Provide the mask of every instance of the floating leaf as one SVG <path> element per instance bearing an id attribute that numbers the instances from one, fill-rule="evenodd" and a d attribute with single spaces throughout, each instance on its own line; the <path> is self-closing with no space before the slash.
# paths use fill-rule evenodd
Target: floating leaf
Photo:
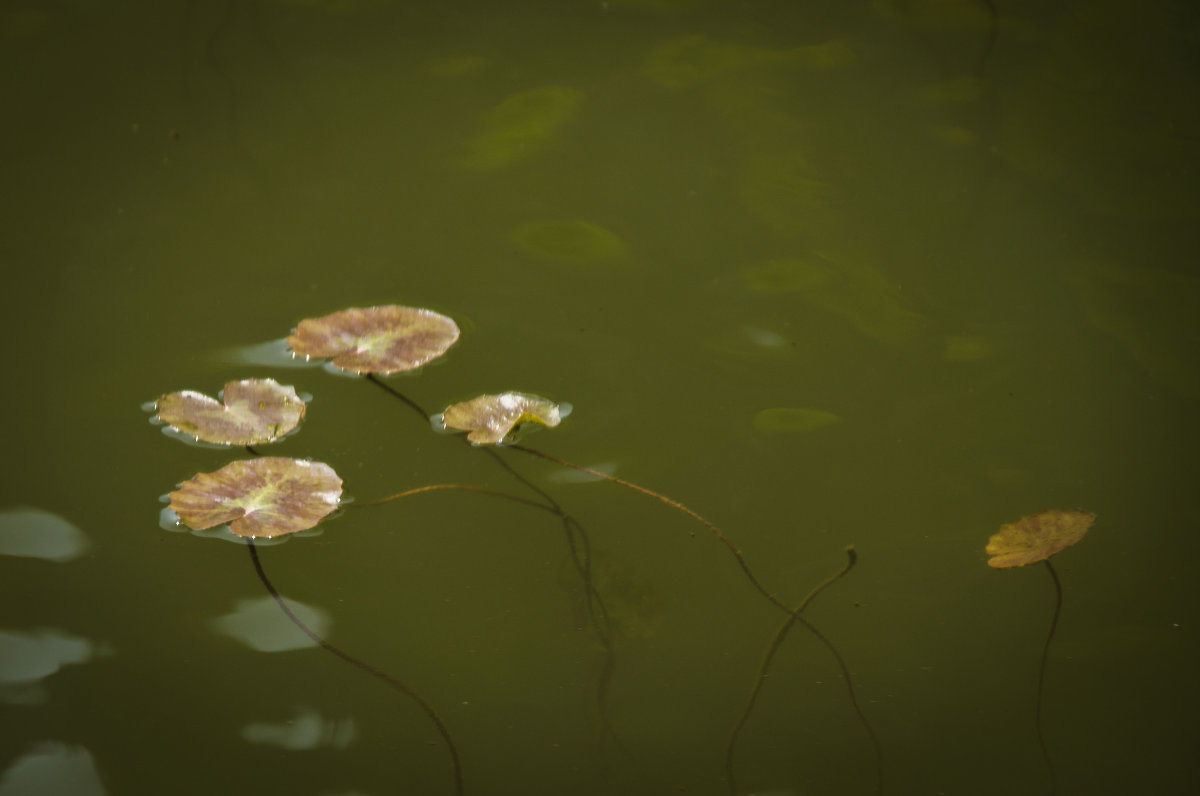
<path id="1" fill-rule="evenodd" d="M 170 493 L 170 508 L 176 512 L 184 524 L 196 531 L 229 522 L 232 533 L 245 537 L 274 537 L 312 528 L 338 507 L 343 482 L 333 469 L 324 463 L 278 457 L 262 457 L 255 459 L 235 461 L 212 473 L 201 473 L 182 484 L 179 490 Z"/>
<path id="2" fill-rule="evenodd" d="M 1078 510 L 1051 510 L 1025 517 L 1014 523 L 1004 525 L 997 533 L 991 536 L 986 547 L 986 553 L 993 557 L 988 560 L 989 566 L 997 568 L 1017 567 L 1041 561 L 1081 540 L 1096 519 L 1094 514 Z"/>
<path id="3" fill-rule="evenodd" d="M 155 404 L 156 416 L 175 429 L 209 443 L 238 445 L 250 445 L 274 441 L 296 428 L 305 413 L 306 406 L 292 386 L 284 386 L 271 379 L 249 379 L 225 384 L 220 401 L 194 391 L 173 392 L 158 399 Z"/>
<path id="4" fill-rule="evenodd" d="M 483 396 L 452 405 L 434 420 L 447 428 L 470 432 L 467 439 L 475 445 L 495 444 L 512 441 L 521 426 L 529 423 L 550 427 L 557 426 L 570 411 L 569 405 L 560 405 L 539 396 L 512 392 Z"/>
<path id="5" fill-rule="evenodd" d="M 415 369 L 444 354 L 459 337 L 459 328 L 452 319 L 430 310 L 396 305 L 352 308 L 318 318 L 302 320 L 287 341 L 293 352 L 306 357 L 331 358 L 334 367 L 351 372 L 388 374 Z"/>

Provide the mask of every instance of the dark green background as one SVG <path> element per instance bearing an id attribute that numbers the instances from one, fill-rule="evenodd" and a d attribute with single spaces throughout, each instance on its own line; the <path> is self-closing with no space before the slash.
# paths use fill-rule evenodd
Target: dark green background
<path id="1" fill-rule="evenodd" d="M 152 428 L 139 405 L 173 389 L 216 392 L 226 380 L 269 375 L 314 396 L 301 432 L 266 452 L 328 461 L 360 502 L 439 481 L 521 490 L 488 456 L 440 435 L 374 386 L 314 369 L 284 370 L 231 362 L 229 349 L 284 337 L 299 320 L 352 306 L 399 303 L 432 308 L 458 319 L 465 336 L 443 361 L 393 384 L 431 411 L 482 392 L 519 389 L 574 403 L 574 415 L 529 444 L 667 493 L 720 525 L 770 590 L 795 604 L 856 545 L 860 566 L 812 605 L 808 616 L 842 652 L 883 750 L 885 794 L 1049 793 L 1033 724 L 1037 665 L 1054 601 L 1044 568 L 990 570 L 982 548 L 999 525 L 1044 509 L 1081 507 L 1099 515 L 1090 536 L 1056 558 L 1066 598 L 1047 670 L 1043 725 L 1063 793 L 1186 793 L 1196 787 L 1196 466 L 1198 364 L 1197 18 L 1189 3 L 1027 2 L 926 0 L 859 2 L 245 2 L 0 4 L 0 261 L 4 277 L 3 506 L 38 506 L 76 524 L 93 542 L 87 557 L 67 564 L 11 557 L 0 560 L 0 626 L 17 633 L 52 626 L 108 651 L 45 679 L 45 702 L 0 706 L 0 768 L 47 739 L 89 749 L 109 794 L 449 794 L 448 759 L 428 721 L 408 702 L 319 649 L 263 654 L 212 631 L 210 621 L 262 592 L 243 548 L 158 528 L 159 495 L 239 454 L 184 446 Z M 623 746 L 596 745 L 594 695 L 600 665 L 560 527 L 545 514 L 481 496 L 441 492 L 329 520 L 322 535 L 261 551 L 281 592 L 331 614 L 333 642 L 413 686 L 442 713 L 461 750 L 468 794 L 725 794 L 723 747 L 781 615 L 750 588 L 729 553 L 698 523 L 614 484 L 556 482 L 560 469 L 510 451 L 505 459 L 552 494 L 588 529 L 601 591 L 624 628 L 607 707 Z M 737 753 L 742 792 L 872 794 L 875 762 L 831 656 L 809 636 L 794 633 L 782 649 Z M 507 97 L 551 85 L 580 92 L 575 116 L 510 163 L 483 170 L 462 162 Z M 624 241 L 624 258 L 534 256 L 509 237 L 521 223 L 570 219 L 596 224 Z M 352 745 L 291 752 L 242 740 L 242 726 L 286 721 L 301 705 L 358 727 Z M 756 293 L 753 269 L 783 259 L 826 265 L 833 287 Z M 820 408 L 841 418 L 828 428 L 792 433 L 755 429 L 755 413 L 774 407 Z"/>

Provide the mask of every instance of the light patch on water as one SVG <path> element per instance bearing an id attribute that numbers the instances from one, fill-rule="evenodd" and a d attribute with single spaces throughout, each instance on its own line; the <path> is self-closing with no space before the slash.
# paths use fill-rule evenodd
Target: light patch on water
<path id="1" fill-rule="evenodd" d="M 40 681 L 58 672 L 63 666 L 88 662 L 98 653 L 108 651 L 99 648 L 92 640 L 67 634 L 55 628 L 43 628 L 32 631 L 0 630 L 0 700 L 15 704 L 35 704 L 44 701 L 46 695 L 39 687 Z"/>
<path id="2" fill-rule="evenodd" d="M 182 523 L 177 513 L 168 506 L 159 511 L 159 528 L 175 533 L 189 533 L 195 537 L 214 539 L 244 545 L 248 544 L 248 539 L 233 532 L 228 524 L 200 530 L 191 529 Z M 254 545 L 259 548 L 283 544 L 293 537 L 308 537 L 319 536 L 324 533 L 324 528 L 317 527 L 275 537 L 254 537 Z M 160 496 L 160 502 L 170 503 L 170 494 Z M 350 500 L 338 501 L 339 505 L 350 502 Z M 326 496 L 327 502 L 330 496 Z"/>
<path id="3" fill-rule="evenodd" d="M 46 742 L 37 745 L 12 763 L 0 778 L 0 796 L 33 796 L 57 794 L 70 794 L 74 796 L 104 796 L 106 791 L 102 784 L 92 757 L 86 748 L 57 742 Z"/>
<path id="4" fill-rule="evenodd" d="M 219 349 L 213 353 L 213 358 L 222 363 L 242 365 L 253 365 L 284 368 L 312 368 L 321 366 L 325 360 L 296 355 L 288 345 L 286 338 L 280 338 L 269 342 Z"/>
<path id="5" fill-rule="evenodd" d="M 742 328 L 742 334 L 752 343 L 757 346 L 771 349 L 782 348 L 788 345 L 788 340 L 782 335 L 773 331 L 756 327 L 747 326 Z"/>
<path id="6" fill-rule="evenodd" d="M 353 718 L 337 720 L 323 718 L 315 709 L 302 706 L 297 709 L 296 716 L 278 724 L 262 723 L 251 723 L 241 729 L 242 738 L 251 743 L 273 746 L 290 750 L 309 750 L 324 746 L 345 749 L 356 737 L 357 729 Z"/>
<path id="7" fill-rule="evenodd" d="M 74 560 L 83 555 L 89 545 L 86 535 L 74 525 L 56 514 L 40 509 L 28 507 L 17 507 L 0 511 L 0 555 L 37 558 L 63 563 Z"/>
<path id="8" fill-rule="evenodd" d="M 212 621 L 211 625 L 215 631 L 240 641 L 255 650 L 263 652 L 280 652 L 318 646 L 317 642 L 295 625 L 282 611 L 273 597 L 267 596 L 261 598 L 241 600 L 237 602 L 235 610 Z M 318 636 L 325 637 L 332 625 L 329 615 L 320 608 L 285 599 L 285 603 L 294 615 Z"/>

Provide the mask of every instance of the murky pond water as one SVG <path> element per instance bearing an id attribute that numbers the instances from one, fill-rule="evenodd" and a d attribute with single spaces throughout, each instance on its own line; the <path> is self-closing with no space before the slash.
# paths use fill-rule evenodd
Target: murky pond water
<path id="1" fill-rule="evenodd" d="M 4 450 L 0 537 L 0 794 L 668 794 L 1185 793 L 1197 785 L 1195 440 L 1200 382 L 1197 14 L 1191 5 L 907 0 L 843 3 L 668 0 L 478 3 L 300 0 L 90 4 L 9 2 L 0 11 L 3 90 Z M 215 395 L 230 380 L 269 376 L 311 398 L 300 430 L 259 452 L 329 463 L 355 502 L 307 534 L 275 546 L 236 544 L 160 526 L 161 497 L 195 475 L 252 455 L 241 449 L 187 446 L 150 423 L 142 404 L 179 389 Z M 444 357 L 385 385 L 271 358 L 301 319 L 387 303 L 429 308 L 455 319 L 463 335 Z M 515 449 L 475 449 L 420 417 L 477 395 L 509 389 L 572 403 L 573 414 L 522 444 L 663 495 L 667 501 Z M 1078 508 L 1098 516 L 1086 539 L 1053 557 L 1064 600 L 1042 669 L 1057 594 L 1044 566 L 990 569 L 983 547 L 1000 526 L 1042 511 Z M 816 595 L 776 645 L 786 612 L 844 566 L 852 544 L 858 565 Z M 435 483 L 504 493 L 437 490 L 370 507 L 372 500 Z M 264 579 L 325 646 L 299 631 L 264 586 Z"/>

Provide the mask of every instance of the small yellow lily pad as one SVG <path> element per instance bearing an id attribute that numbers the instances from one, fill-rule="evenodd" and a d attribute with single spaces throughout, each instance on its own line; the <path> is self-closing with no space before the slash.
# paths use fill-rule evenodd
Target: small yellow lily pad
<path id="1" fill-rule="evenodd" d="M 499 394 L 483 395 L 467 401 L 451 405 L 439 416 L 435 416 L 434 422 L 445 428 L 468 431 L 467 440 L 475 445 L 500 444 L 513 441 L 522 426 L 531 424 L 549 427 L 557 426 L 570 410 L 569 405 L 560 405 L 539 396 L 514 392 L 507 392 Z"/>
<path id="2" fill-rule="evenodd" d="M 988 565 L 995 568 L 1017 567 L 1041 561 L 1081 540 L 1095 521 L 1095 515 L 1081 510 L 1050 510 L 1022 518 L 1016 522 L 1004 525 L 997 533 L 990 537 L 985 551 L 990 557 Z"/>

